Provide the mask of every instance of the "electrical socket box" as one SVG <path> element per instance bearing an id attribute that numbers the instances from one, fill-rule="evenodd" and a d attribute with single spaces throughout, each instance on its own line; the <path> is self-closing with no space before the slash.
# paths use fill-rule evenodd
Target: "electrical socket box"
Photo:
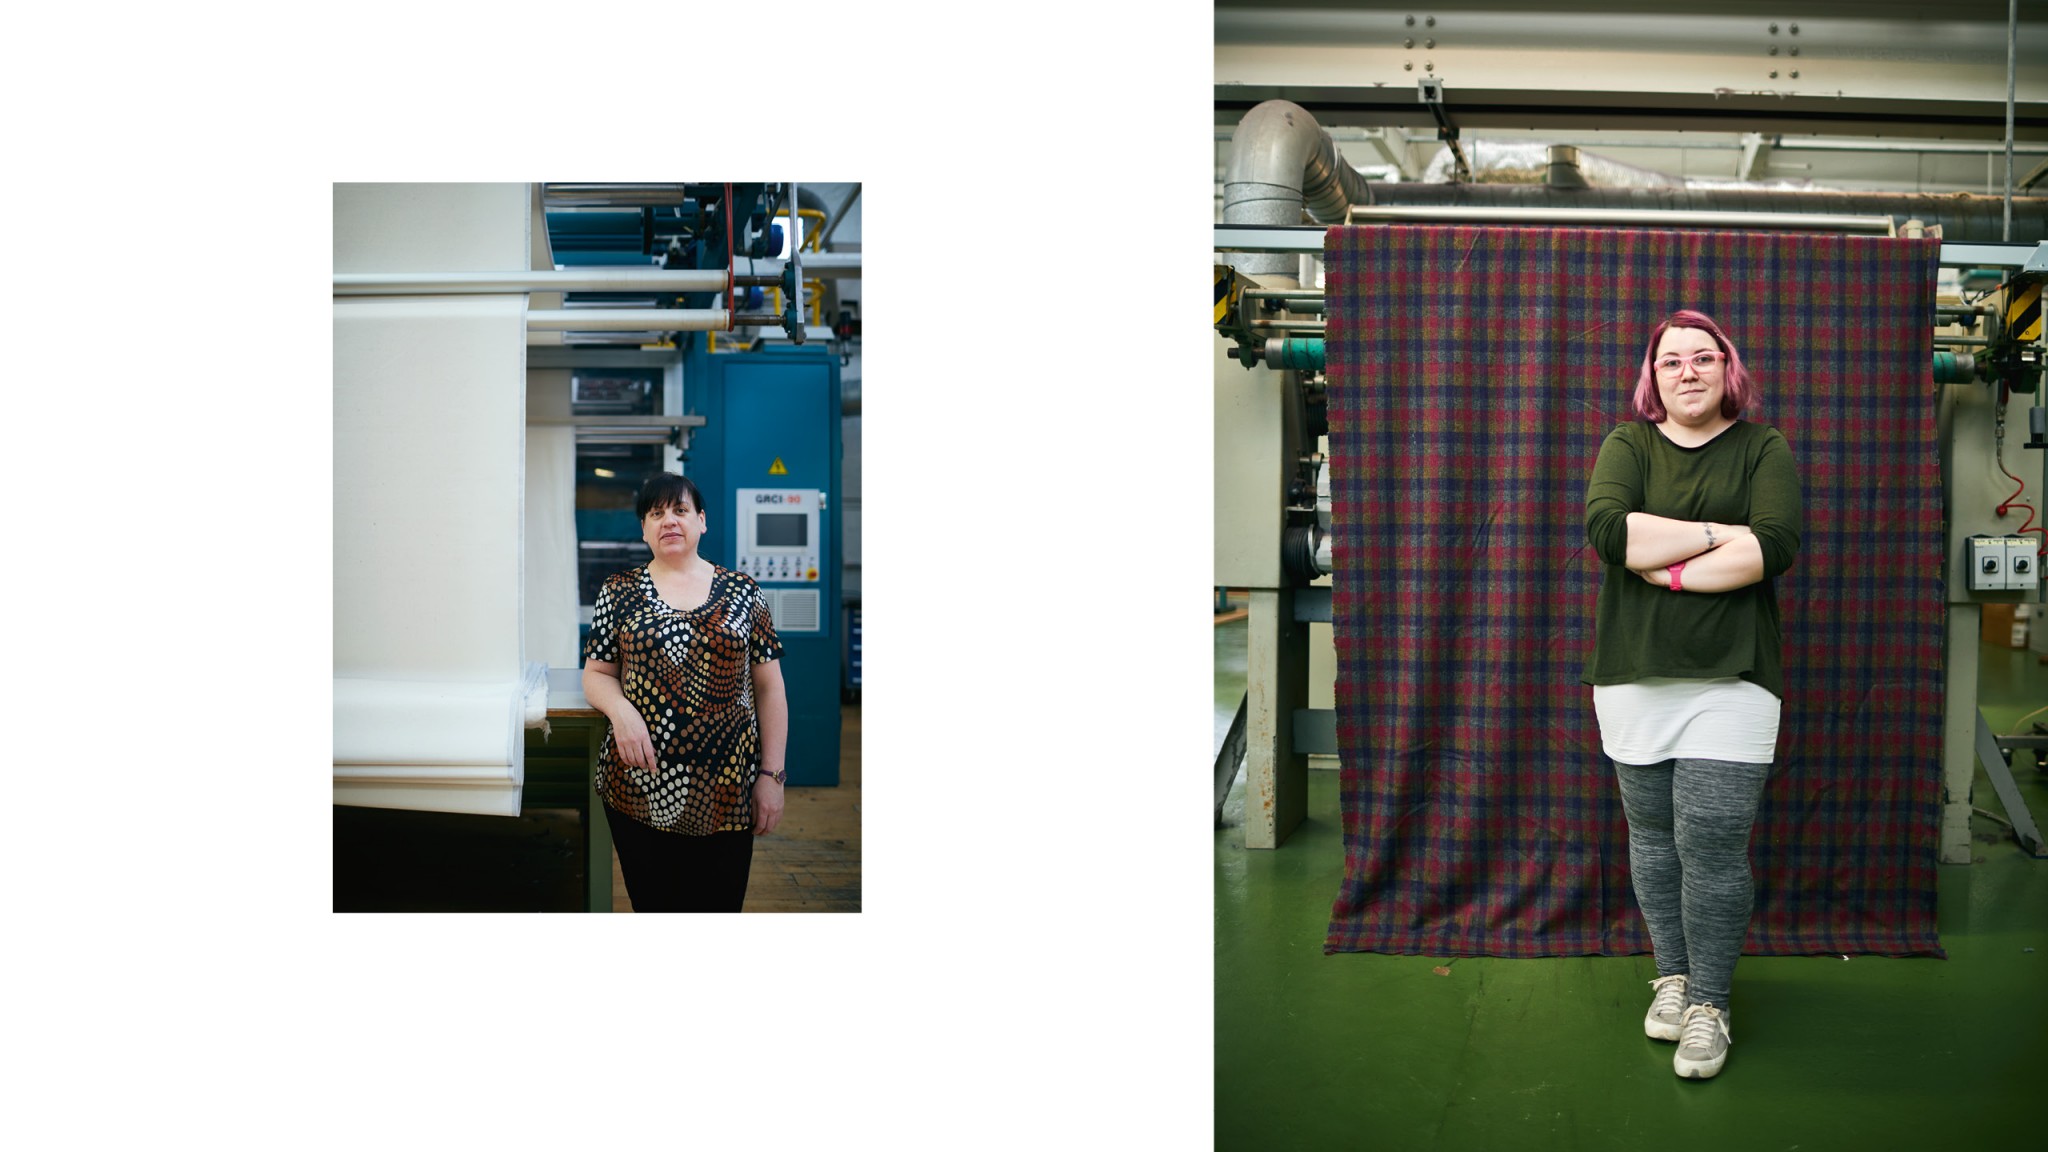
<path id="1" fill-rule="evenodd" d="M 2008 587 L 2006 570 L 2007 552 L 2004 537 L 1978 536 L 1968 537 L 1970 586 L 1971 591 L 2003 591 Z"/>
<path id="2" fill-rule="evenodd" d="M 2032 590 L 2039 586 L 2038 569 L 2039 565 L 2038 546 L 2032 537 L 2005 537 L 2005 566 L 2006 588 L 2010 590 Z"/>

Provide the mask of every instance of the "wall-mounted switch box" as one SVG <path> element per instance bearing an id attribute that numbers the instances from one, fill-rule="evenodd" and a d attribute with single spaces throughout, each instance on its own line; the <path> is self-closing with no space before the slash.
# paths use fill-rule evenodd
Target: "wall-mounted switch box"
<path id="1" fill-rule="evenodd" d="M 1979 536 L 1968 537 L 1970 585 L 1971 591 L 2003 591 L 2008 587 L 2006 574 L 2007 552 L 2004 537 Z"/>
<path id="2" fill-rule="evenodd" d="M 2039 566 L 2038 545 L 2032 536 L 2005 537 L 2006 553 L 2006 587 L 2010 590 L 2032 590 L 2039 586 L 2038 570 Z"/>

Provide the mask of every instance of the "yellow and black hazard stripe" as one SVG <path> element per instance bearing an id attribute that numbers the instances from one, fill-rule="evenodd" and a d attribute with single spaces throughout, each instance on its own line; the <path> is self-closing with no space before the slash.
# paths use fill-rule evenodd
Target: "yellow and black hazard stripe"
<path id="1" fill-rule="evenodd" d="M 1218 264 L 1215 268 L 1214 297 L 1214 324 L 1221 325 L 1234 309 L 1238 292 L 1233 269 Z"/>
<path id="2" fill-rule="evenodd" d="M 2010 337 L 2024 343 L 2039 340 L 2043 332 L 2042 281 L 2036 281 L 2009 289 L 2005 314 L 2006 333 Z"/>

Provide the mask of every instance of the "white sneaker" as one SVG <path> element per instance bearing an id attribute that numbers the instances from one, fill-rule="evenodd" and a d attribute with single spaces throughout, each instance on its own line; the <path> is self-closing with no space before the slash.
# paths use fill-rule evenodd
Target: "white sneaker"
<path id="1" fill-rule="evenodd" d="M 1674 1069 L 1679 1077 L 1704 1079 L 1713 1077 L 1721 1070 L 1732 1042 L 1728 1015 L 1709 1004 L 1696 1004 L 1685 1010 L 1682 1020 L 1682 1034 L 1674 1060 Z"/>
<path id="2" fill-rule="evenodd" d="M 1680 1037 L 1688 977 L 1685 973 L 1655 979 L 1649 982 L 1656 990 L 1653 1001 L 1644 1021 L 1645 1034 L 1654 1039 L 1677 1041 Z"/>

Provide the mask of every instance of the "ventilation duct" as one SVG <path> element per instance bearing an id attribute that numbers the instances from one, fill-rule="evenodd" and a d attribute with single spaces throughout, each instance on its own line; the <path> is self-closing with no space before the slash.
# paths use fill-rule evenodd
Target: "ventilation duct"
<path id="1" fill-rule="evenodd" d="M 1243 225 L 1298 225 L 1305 210 L 1318 224 L 1345 223 L 1351 205 L 1373 203 L 1369 182 L 1344 160 L 1334 141 L 1305 109 L 1285 100 L 1269 100 L 1254 107 L 1243 117 L 1233 135 L 1231 153 L 1224 183 L 1223 223 Z M 1299 261 L 1291 254 L 1244 254 L 1234 261 L 1241 272 L 1255 276 L 1296 277 Z"/>
<path id="2" fill-rule="evenodd" d="M 1571 145 L 1550 145 L 1547 150 L 1547 169 L 1544 182 L 1550 187 L 1565 188 L 1584 188 L 1589 185 L 1580 171 L 1578 149 Z"/>

